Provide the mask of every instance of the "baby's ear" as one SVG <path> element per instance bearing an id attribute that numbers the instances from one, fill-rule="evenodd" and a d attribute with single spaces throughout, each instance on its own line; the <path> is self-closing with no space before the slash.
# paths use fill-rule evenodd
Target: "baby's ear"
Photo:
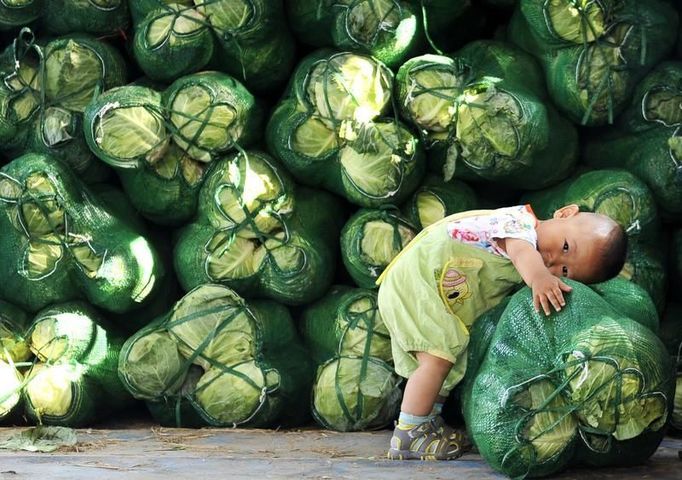
<path id="1" fill-rule="evenodd" d="M 569 204 L 559 209 L 554 212 L 553 218 L 568 218 L 578 214 L 580 210 L 578 204 Z"/>

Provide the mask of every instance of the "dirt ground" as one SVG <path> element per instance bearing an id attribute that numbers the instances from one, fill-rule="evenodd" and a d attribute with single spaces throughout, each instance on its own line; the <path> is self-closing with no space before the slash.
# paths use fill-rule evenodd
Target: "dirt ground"
<path id="1" fill-rule="evenodd" d="M 151 480 L 220 478 L 241 479 L 361 479 L 365 480 L 428 479 L 486 480 L 507 478 L 491 470 L 478 454 L 471 453 L 454 462 L 389 461 L 384 457 L 391 432 L 387 430 L 376 432 L 342 433 L 313 429 L 287 431 L 230 429 L 171 429 L 140 423 L 117 428 L 77 430 L 77 446 L 47 454 L 0 450 L 0 480 L 21 480 L 140 479 Z M 644 466 L 615 469 L 587 470 L 571 470 L 553 478 L 565 480 L 602 479 L 626 480 L 631 479 L 682 480 L 682 461 L 679 456 L 682 445 L 681 438 L 666 438 L 654 456 Z M 17 429 L 0 429 L 2 438 Z"/>

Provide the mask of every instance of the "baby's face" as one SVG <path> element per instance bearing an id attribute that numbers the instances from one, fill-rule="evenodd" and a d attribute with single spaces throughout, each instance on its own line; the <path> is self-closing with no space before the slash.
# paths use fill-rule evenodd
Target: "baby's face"
<path id="1" fill-rule="evenodd" d="M 585 283 L 590 283 L 598 276 L 600 265 L 599 259 L 605 240 L 612 226 L 595 215 L 587 213 L 580 213 L 566 218 L 555 218 L 543 222 L 538 228 L 538 249 L 546 266 L 553 275 L 561 277 L 567 277 Z"/>

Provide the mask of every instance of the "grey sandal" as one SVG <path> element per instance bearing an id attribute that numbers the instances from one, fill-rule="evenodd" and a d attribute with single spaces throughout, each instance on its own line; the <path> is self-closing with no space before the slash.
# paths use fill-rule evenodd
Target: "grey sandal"
<path id="1" fill-rule="evenodd" d="M 442 418 L 438 416 L 409 430 L 405 430 L 395 427 L 388 452 L 388 459 L 401 460 L 415 459 L 424 460 L 453 460 L 459 458 L 463 453 L 472 447 L 465 434 L 446 425 Z"/>

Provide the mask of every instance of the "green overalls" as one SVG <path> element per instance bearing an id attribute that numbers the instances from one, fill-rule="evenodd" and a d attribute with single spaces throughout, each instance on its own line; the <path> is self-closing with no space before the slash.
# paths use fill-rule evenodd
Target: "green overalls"
<path id="1" fill-rule="evenodd" d="M 463 377 L 466 369 L 466 350 L 469 340 L 469 328 L 480 315 L 496 305 L 522 283 L 522 279 L 510 260 L 487 251 L 452 239 L 447 232 L 447 223 L 469 216 L 487 214 L 491 210 L 479 210 L 454 214 L 428 227 L 417 235 L 391 263 L 377 281 L 380 285 L 378 297 L 379 310 L 383 320 L 390 332 L 393 358 L 396 372 L 403 377 L 409 377 L 418 365 L 414 352 L 425 352 L 452 362 L 453 366 L 442 387 L 441 395 L 446 396 Z"/>

